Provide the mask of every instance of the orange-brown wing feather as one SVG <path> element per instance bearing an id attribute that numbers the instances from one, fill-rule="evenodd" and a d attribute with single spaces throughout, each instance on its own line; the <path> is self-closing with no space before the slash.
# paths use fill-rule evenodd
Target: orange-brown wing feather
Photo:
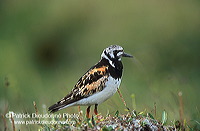
<path id="1" fill-rule="evenodd" d="M 85 87 L 82 91 L 81 89 L 81 94 L 84 96 L 92 95 L 93 94 L 99 92 L 103 90 L 105 86 L 105 83 L 107 80 L 108 75 L 107 75 L 103 77 L 102 77 L 97 81 L 87 85 Z"/>
<path id="2" fill-rule="evenodd" d="M 81 77 L 77 83 L 74 88 L 68 95 L 63 98 L 58 102 L 50 107 L 49 106 L 49 110 L 51 110 L 51 112 L 55 112 L 59 110 L 61 108 L 69 104 L 77 101 L 83 98 L 89 97 L 91 95 L 98 92 L 102 91 L 105 87 L 105 82 L 106 82 L 109 75 L 108 72 L 108 66 L 103 66 L 95 67 L 95 66 L 92 68 Z"/>
<path id="3" fill-rule="evenodd" d="M 108 67 L 106 66 L 101 66 L 103 67 L 95 68 L 94 68 L 87 72 L 81 79 L 77 84 L 74 89 L 78 92 L 73 95 L 80 95 L 84 97 L 87 97 L 92 94 L 96 92 L 98 92 L 102 90 L 103 90 L 104 85 L 103 84 L 106 79 L 107 81 L 108 73 L 107 74 Z M 74 90 L 73 91 L 74 93 Z"/>
<path id="4" fill-rule="evenodd" d="M 87 97 L 94 93 L 99 92 L 103 90 L 105 86 L 105 82 L 107 81 L 108 75 L 108 67 L 106 66 L 102 66 L 100 67 L 95 67 L 91 69 L 82 76 L 77 83 L 72 91 L 65 97 L 61 100 L 63 102 L 68 101 L 70 103 Z"/>

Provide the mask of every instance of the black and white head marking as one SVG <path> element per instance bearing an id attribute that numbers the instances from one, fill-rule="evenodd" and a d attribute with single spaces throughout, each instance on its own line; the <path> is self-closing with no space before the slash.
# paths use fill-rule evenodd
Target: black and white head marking
<path id="1" fill-rule="evenodd" d="M 101 53 L 101 58 L 104 58 L 108 60 L 111 66 L 115 67 L 115 66 L 114 62 L 117 61 L 121 61 L 121 57 L 133 57 L 130 55 L 125 53 L 122 47 L 118 45 L 112 45 L 110 46 L 105 49 L 104 50 L 102 54 Z"/>

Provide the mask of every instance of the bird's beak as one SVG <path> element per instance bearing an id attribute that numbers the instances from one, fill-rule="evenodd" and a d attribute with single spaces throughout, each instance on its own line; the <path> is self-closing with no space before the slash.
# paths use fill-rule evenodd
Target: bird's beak
<path id="1" fill-rule="evenodd" d="M 124 52 L 122 55 L 122 57 L 128 57 L 133 58 L 133 56 Z"/>

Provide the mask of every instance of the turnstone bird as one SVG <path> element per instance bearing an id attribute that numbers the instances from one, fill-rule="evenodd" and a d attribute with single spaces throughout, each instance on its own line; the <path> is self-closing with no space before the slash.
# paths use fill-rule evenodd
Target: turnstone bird
<path id="1" fill-rule="evenodd" d="M 63 98 L 55 104 L 49 107 L 49 111 L 54 112 L 72 106 L 88 106 L 87 110 L 86 115 L 89 119 L 89 114 L 91 105 L 95 105 L 94 112 L 97 116 L 98 112 L 97 111 L 97 106 L 115 94 L 119 87 L 121 82 L 123 67 L 121 60 L 122 57 L 133 57 L 133 56 L 126 53 L 124 51 L 122 47 L 117 45 L 112 45 L 103 50 L 100 61 L 92 67 L 79 79 L 77 83 L 69 94 Z"/>

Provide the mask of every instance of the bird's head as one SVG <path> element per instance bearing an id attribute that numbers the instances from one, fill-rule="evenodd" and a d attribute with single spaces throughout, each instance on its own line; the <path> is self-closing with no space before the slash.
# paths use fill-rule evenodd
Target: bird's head
<path id="1" fill-rule="evenodd" d="M 114 61 L 116 60 L 121 61 L 121 58 L 124 57 L 128 57 L 132 58 L 133 56 L 129 54 L 125 53 L 122 47 L 118 45 L 112 45 L 103 50 L 103 53 L 101 54 L 101 58 L 104 58 L 109 60 Z"/>

